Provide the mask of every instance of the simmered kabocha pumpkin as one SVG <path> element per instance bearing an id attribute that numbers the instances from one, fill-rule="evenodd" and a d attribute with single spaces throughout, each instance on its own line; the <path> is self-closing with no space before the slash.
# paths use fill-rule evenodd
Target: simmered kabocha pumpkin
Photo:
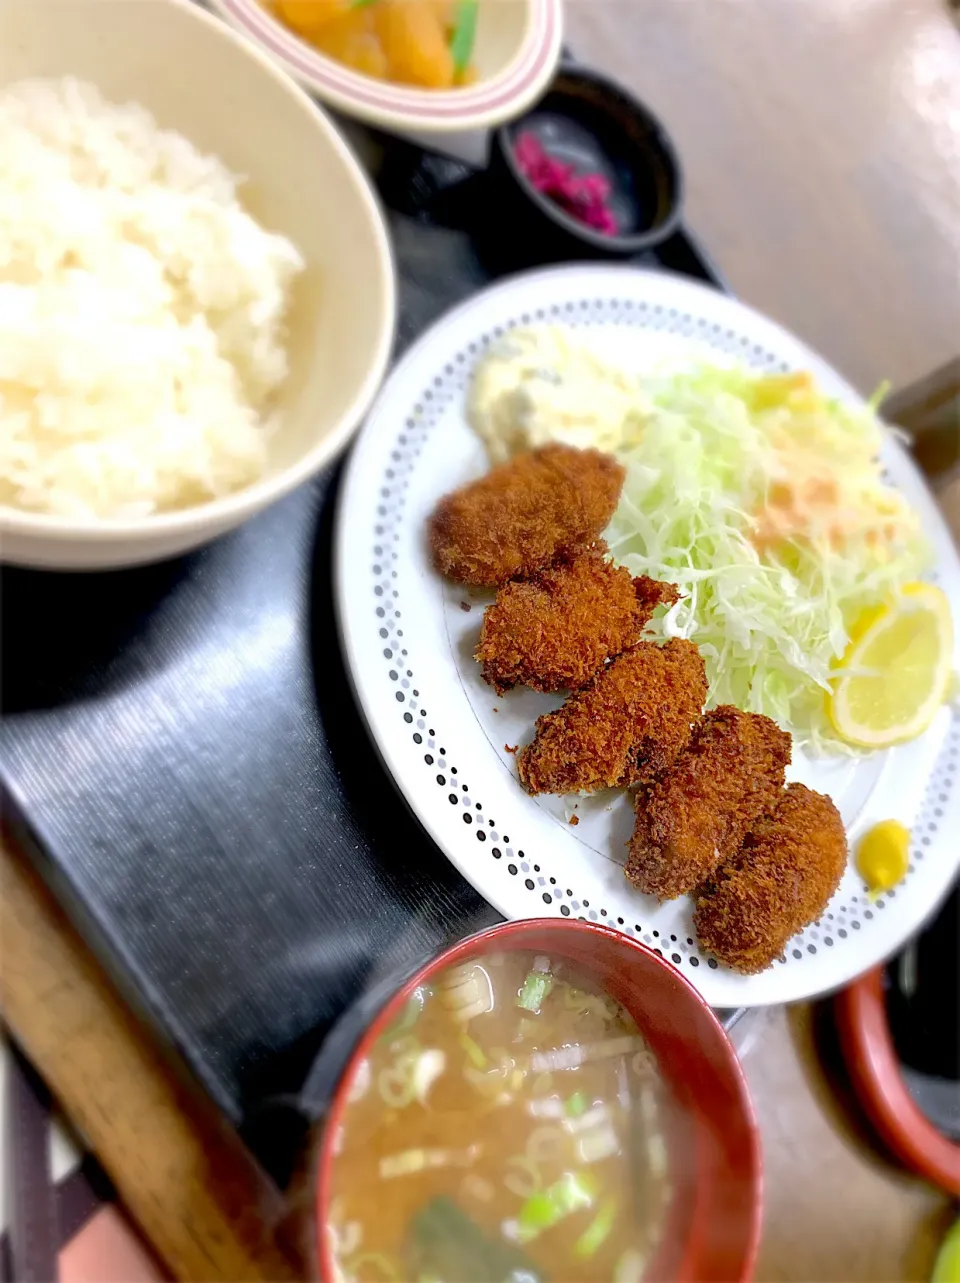
<path id="1" fill-rule="evenodd" d="M 271 0 L 279 20 L 321 52 L 352 69 L 372 77 L 429 89 L 446 89 L 471 83 L 477 78 L 471 62 L 476 26 L 478 0 Z"/>

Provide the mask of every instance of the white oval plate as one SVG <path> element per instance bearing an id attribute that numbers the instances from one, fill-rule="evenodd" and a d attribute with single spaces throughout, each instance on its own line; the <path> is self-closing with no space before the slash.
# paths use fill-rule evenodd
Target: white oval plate
<path id="1" fill-rule="evenodd" d="M 811 760 L 798 751 L 789 775 L 833 796 L 853 842 L 876 820 L 897 817 L 913 832 L 910 872 L 897 888 L 871 904 L 852 863 L 823 918 L 789 943 L 784 959 L 757 976 L 740 977 L 699 951 L 692 925 L 692 902 L 686 898 L 663 905 L 629 887 L 621 870 L 633 818 L 627 796 L 616 791 L 577 801 L 578 826 L 570 826 L 571 800 L 528 796 L 518 782 L 511 747 L 529 740 L 536 717 L 560 701 L 522 689 L 500 697 L 484 683 L 472 657 L 485 604 L 492 598 L 443 581 L 430 566 L 425 521 L 441 495 L 487 470 L 485 450 L 464 419 L 465 390 L 477 356 L 507 328 L 547 320 L 595 330 L 607 350 L 640 370 L 666 355 L 734 356 L 761 370 L 810 369 L 828 392 L 855 402 L 857 394 L 818 356 L 779 326 L 726 295 L 672 274 L 617 267 L 583 266 L 528 273 L 486 290 L 444 317 L 411 348 L 389 377 L 353 451 L 341 493 L 336 548 L 338 608 L 347 659 L 370 731 L 405 798 L 438 845 L 487 900 L 509 918 L 572 915 L 613 925 L 664 953 L 714 1006 L 760 1005 L 802 999 L 842 985 L 895 951 L 923 922 L 946 891 L 960 862 L 960 844 L 948 837 L 960 831 L 960 719 L 944 707 L 927 734 L 910 744 L 864 757 Z M 935 580 L 960 604 L 960 562 L 942 518 L 915 465 L 891 434 L 883 452 L 889 475 L 919 512 L 936 553 Z"/>

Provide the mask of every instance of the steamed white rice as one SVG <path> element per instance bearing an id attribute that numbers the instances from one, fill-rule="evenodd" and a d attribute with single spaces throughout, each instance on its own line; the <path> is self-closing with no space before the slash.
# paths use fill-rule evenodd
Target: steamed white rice
<path id="1" fill-rule="evenodd" d="M 139 105 L 111 106 L 92 85 L 66 80 L 24 81 L 0 92 L 0 503 L 74 519 L 126 519 L 191 505 L 250 484 L 265 468 L 272 396 L 287 373 L 283 324 L 291 282 L 304 265 L 292 242 L 262 229 L 237 201 L 238 178 L 175 132 L 162 130 Z"/>

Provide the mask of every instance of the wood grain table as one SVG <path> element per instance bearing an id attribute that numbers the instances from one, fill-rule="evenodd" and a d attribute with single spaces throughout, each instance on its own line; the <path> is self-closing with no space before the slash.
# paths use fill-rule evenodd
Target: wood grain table
<path id="1" fill-rule="evenodd" d="M 960 354 L 960 36 L 942 0 L 567 0 L 567 37 L 577 56 L 622 78 L 661 117 L 678 144 L 686 174 L 689 221 L 714 256 L 737 294 L 797 332 L 863 391 L 871 391 L 885 379 L 902 386 Z"/>
<path id="2" fill-rule="evenodd" d="M 569 38 L 580 57 L 622 78 L 660 114 L 678 141 L 686 169 L 689 218 L 737 293 L 797 331 L 864 391 L 886 379 L 906 385 L 956 356 L 960 347 L 960 36 L 937 0 L 576 0 L 568 6 Z M 306 1271 L 275 1194 L 178 1065 L 164 1059 L 113 989 L 21 853 L 7 838 L 0 845 L 0 996 L 4 1017 L 113 1179 L 126 1205 L 176 1277 L 187 1280 L 287 1279 Z M 878 1155 L 832 1074 L 830 1046 L 816 1040 L 819 1010 L 804 1006 L 751 1017 L 743 1053 L 765 1141 L 767 1211 L 758 1280 L 812 1283 L 924 1279 L 951 1212 L 946 1199 Z M 942 498 L 960 535 L 960 480 L 946 480 Z"/>

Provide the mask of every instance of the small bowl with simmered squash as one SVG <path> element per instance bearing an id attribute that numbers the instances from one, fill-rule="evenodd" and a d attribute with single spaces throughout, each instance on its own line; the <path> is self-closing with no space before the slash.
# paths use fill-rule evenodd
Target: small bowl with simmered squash
<path id="1" fill-rule="evenodd" d="M 210 0 L 218 12 L 294 77 L 306 90 L 340 112 L 385 130 L 420 134 L 462 132 L 493 127 L 523 112 L 544 92 L 553 75 L 560 53 L 562 34 L 562 0 Z"/>

